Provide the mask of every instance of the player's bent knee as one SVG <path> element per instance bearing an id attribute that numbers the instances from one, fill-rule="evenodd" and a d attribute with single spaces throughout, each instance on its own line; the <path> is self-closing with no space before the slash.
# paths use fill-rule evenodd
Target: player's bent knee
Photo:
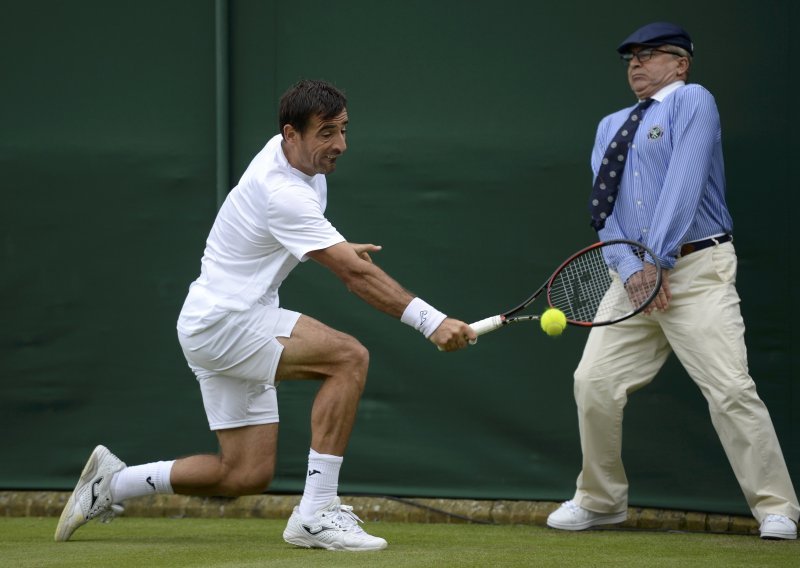
<path id="1" fill-rule="evenodd" d="M 360 343 L 356 341 L 355 343 L 353 357 L 354 364 L 361 370 L 363 370 L 363 375 L 366 376 L 366 372 L 368 368 L 370 356 L 367 348 Z"/>
<path id="2" fill-rule="evenodd" d="M 355 375 L 365 378 L 369 364 L 369 352 L 366 347 L 362 345 L 359 341 L 354 338 L 348 338 L 337 352 L 338 356 L 338 365 L 352 370 Z"/>
<path id="3" fill-rule="evenodd" d="M 354 366 L 354 371 L 352 376 L 354 381 L 358 384 L 360 391 L 364 390 L 367 378 L 367 374 L 369 363 L 369 351 L 360 343 L 356 342 L 356 347 L 353 354 L 353 358 L 352 362 Z"/>

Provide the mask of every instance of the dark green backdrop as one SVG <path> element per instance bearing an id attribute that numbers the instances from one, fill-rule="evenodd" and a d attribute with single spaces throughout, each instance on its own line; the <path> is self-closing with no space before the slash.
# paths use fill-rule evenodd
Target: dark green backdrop
<path id="1" fill-rule="evenodd" d="M 180 353 L 173 327 L 186 290 L 199 271 L 199 259 L 220 198 L 275 129 L 279 93 L 302 76 L 332 80 L 349 94 L 350 148 L 330 182 L 329 217 L 351 241 L 383 244 L 375 260 L 408 287 L 449 314 L 471 321 L 504 308 L 529 292 L 563 256 L 594 239 L 584 211 L 590 184 L 589 155 L 598 120 L 633 101 L 614 48 L 631 30 L 653 19 L 677 21 L 690 30 L 696 42 L 695 80 L 713 91 L 720 107 L 752 374 L 772 414 L 795 482 L 800 478 L 796 335 L 789 322 L 798 315 L 792 281 L 800 276 L 791 258 L 791 202 L 799 186 L 791 172 L 798 152 L 796 108 L 799 12 L 795 1 L 676 2 L 607 9 L 597 2 L 458 1 L 346 2 L 209 1 L 63 2 L 4 0 L 0 24 L 0 179 L 3 185 L 0 218 L 0 427 L 9 440 L 0 458 L 0 488 L 71 488 L 92 446 L 102 442 L 131 464 L 215 449 L 195 382 Z M 342 475 L 341 491 L 397 495 L 558 500 L 571 497 L 581 461 L 571 379 L 586 333 L 572 328 L 561 339 L 550 340 L 532 326 L 507 329 L 458 354 L 441 354 L 412 330 L 365 306 L 323 269 L 308 262 L 291 275 L 282 292 L 283 303 L 358 337 L 372 351 L 371 375 Z M 633 396 L 626 414 L 624 452 L 634 505 L 744 513 L 747 508 L 714 433 L 701 395 L 673 359 L 650 387 Z M 283 383 L 279 389 L 282 417 L 278 472 L 271 491 L 301 491 L 309 439 L 308 412 L 315 385 Z"/>

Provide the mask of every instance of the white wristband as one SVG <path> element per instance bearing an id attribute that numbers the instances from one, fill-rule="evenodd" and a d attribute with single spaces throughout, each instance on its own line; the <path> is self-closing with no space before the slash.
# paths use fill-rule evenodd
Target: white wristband
<path id="1" fill-rule="evenodd" d="M 401 317 L 401 321 L 421 332 L 426 338 L 430 337 L 444 320 L 447 316 L 417 297 L 416 296 L 410 303 L 409 303 Z"/>

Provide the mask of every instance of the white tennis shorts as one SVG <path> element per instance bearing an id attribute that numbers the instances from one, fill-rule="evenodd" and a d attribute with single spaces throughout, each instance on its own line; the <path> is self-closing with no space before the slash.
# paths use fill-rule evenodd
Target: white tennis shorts
<path id="1" fill-rule="evenodd" d="M 290 337 L 293 329 L 301 314 L 280 308 L 258 304 L 246 312 L 232 312 L 218 322 L 200 333 L 188 336 L 178 331 L 178 338 L 188 363 L 198 380 L 209 425 L 211 430 L 229 429 L 251 425 L 275 423 L 279 421 L 275 374 L 284 347 L 275 337 Z"/>

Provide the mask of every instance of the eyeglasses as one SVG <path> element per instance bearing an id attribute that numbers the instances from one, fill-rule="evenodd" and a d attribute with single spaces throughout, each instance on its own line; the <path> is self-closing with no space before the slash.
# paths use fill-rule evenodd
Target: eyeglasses
<path id="1" fill-rule="evenodd" d="M 630 52 L 622 54 L 620 56 L 624 63 L 628 64 L 632 61 L 634 57 L 641 63 L 644 63 L 648 61 L 652 58 L 654 53 L 663 53 L 681 57 L 685 56 L 682 54 L 677 52 L 658 49 L 656 48 L 645 48 L 647 49 L 642 49 L 636 53 Z"/>

